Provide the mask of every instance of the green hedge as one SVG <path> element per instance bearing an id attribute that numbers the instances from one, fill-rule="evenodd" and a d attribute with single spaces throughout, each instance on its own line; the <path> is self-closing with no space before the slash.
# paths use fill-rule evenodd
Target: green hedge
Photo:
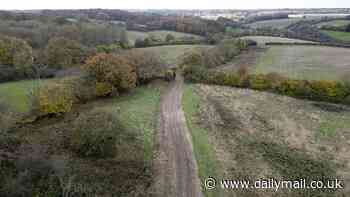
<path id="1" fill-rule="evenodd" d="M 243 77 L 236 73 L 211 72 L 208 70 L 200 66 L 185 66 L 184 71 L 185 79 L 190 82 L 229 86 L 243 88 L 249 88 L 262 91 L 268 91 L 297 98 L 336 103 L 340 103 L 350 105 L 350 87 L 344 83 L 338 81 L 322 80 L 317 81 L 299 80 L 295 80 L 286 78 L 274 73 L 267 74 L 249 75 Z"/>

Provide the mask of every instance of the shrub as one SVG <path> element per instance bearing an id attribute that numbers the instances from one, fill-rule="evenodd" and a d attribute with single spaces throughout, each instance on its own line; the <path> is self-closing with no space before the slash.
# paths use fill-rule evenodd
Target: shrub
<path id="1" fill-rule="evenodd" d="M 6 178 L 6 182 L 3 183 L 0 187 L 0 195 L 6 197 L 34 196 L 47 196 L 56 197 L 61 196 L 62 192 L 59 179 L 56 173 L 56 169 L 51 160 L 45 157 L 44 153 L 39 153 L 34 150 L 30 150 L 30 154 L 28 154 L 30 147 L 26 146 L 19 149 L 26 149 L 24 150 L 20 150 L 19 157 L 15 160 L 13 168 L 12 166 L 13 174 L 9 173 L 10 169 L 6 169 L 8 174 L 4 174 L 4 178 Z M 37 147 L 42 149 L 44 147 Z"/>
<path id="2" fill-rule="evenodd" d="M 120 55 L 115 55 L 102 53 L 92 57 L 88 59 L 84 67 L 91 76 L 95 78 L 97 82 L 104 83 L 108 83 L 118 90 L 127 90 L 136 87 L 137 76 L 135 67 L 124 57 Z"/>
<path id="3" fill-rule="evenodd" d="M 165 79 L 168 81 L 173 81 L 176 77 L 176 72 L 174 70 L 170 69 L 166 71 L 165 75 Z"/>
<path id="4" fill-rule="evenodd" d="M 294 80 L 286 79 L 279 83 L 275 90 L 280 93 L 286 95 L 294 97 L 311 99 L 315 99 L 311 90 L 310 84 L 308 81 L 298 80 Z"/>
<path id="5" fill-rule="evenodd" d="M 33 91 L 30 99 L 31 109 L 32 114 L 42 116 L 53 114 L 58 114 L 65 113 L 71 111 L 73 104 L 75 100 L 74 96 L 71 90 L 62 84 L 53 82 L 46 85 L 47 86 L 42 86 L 36 87 Z"/>
<path id="6" fill-rule="evenodd" d="M 348 94 L 348 92 L 346 86 L 340 82 L 332 81 L 320 80 L 322 81 L 312 81 L 310 85 L 311 86 L 311 90 L 314 98 L 323 101 L 340 102 L 345 99 L 345 98 Z"/>
<path id="7" fill-rule="evenodd" d="M 183 71 L 184 77 L 186 81 L 191 81 L 196 83 L 199 82 L 203 82 L 208 81 L 208 73 L 207 69 L 200 65 L 186 65 L 184 66 L 183 67 Z"/>
<path id="8" fill-rule="evenodd" d="M 166 42 L 170 42 L 176 39 L 175 38 L 172 34 L 167 34 L 165 40 Z"/>
<path id="9" fill-rule="evenodd" d="M 284 77 L 278 73 L 274 72 L 270 73 L 269 72 L 266 76 L 266 78 L 269 82 L 270 83 L 270 87 L 274 90 L 276 90 L 285 79 L 285 77 Z"/>
<path id="10" fill-rule="evenodd" d="M 7 132 L 7 131 L 11 126 L 13 122 L 12 113 L 11 114 L 10 110 L 6 104 L 6 103 L 1 100 L 0 101 L 0 133 Z"/>
<path id="11" fill-rule="evenodd" d="M 194 50 L 189 53 L 186 53 L 183 58 L 182 61 L 181 66 L 196 65 L 201 65 L 202 63 L 202 52 L 199 50 Z"/>
<path id="12" fill-rule="evenodd" d="M 111 157 L 115 154 L 116 150 L 116 141 L 118 132 L 121 132 L 122 129 L 119 122 L 115 112 L 105 109 L 96 109 L 86 114 L 81 114 L 75 122 L 70 142 L 72 149 L 78 154 L 83 157 L 91 157 L 100 158 Z"/>
<path id="13" fill-rule="evenodd" d="M 237 74 L 233 73 L 226 73 L 224 76 L 224 81 L 223 85 L 226 85 L 234 87 L 239 87 L 240 85 L 240 78 Z"/>
<path id="14" fill-rule="evenodd" d="M 271 88 L 270 82 L 266 76 L 267 75 L 259 74 L 257 75 L 253 75 L 249 76 L 249 83 L 251 88 L 257 90 L 267 90 Z"/>
<path id="15" fill-rule="evenodd" d="M 112 93 L 114 88 L 113 87 L 110 83 L 100 82 L 96 82 L 95 87 L 96 85 L 96 95 L 99 97 L 103 97 L 110 96 Z"/>
<path id="16" fill-rule="evenodd" d="M 216 47 L 219 51 L 219 52 L 224 58 L 225 62 L 231 61 L 234 57 L 238 55 L 241 51 L 242 50 L 246 49 L 248 46 L 247 42 L 244 40 L 237 39 L 239 40 L 233 39 L 225 39 L 221 41 Z"/>
<path id="17" fill-rule="evenodd" d="M 84 76 L 80 76 L 78 77 L 71 77 L 62 79 L 60 82 L 65 87 L 70 90 L 74 98 L 74 103 L 86 103 L 86 102 L 94 99 L 97 97 L 96 90 L 95 85 L 96 87 L 96 82 L 92 79 L 90 77 Z"/>

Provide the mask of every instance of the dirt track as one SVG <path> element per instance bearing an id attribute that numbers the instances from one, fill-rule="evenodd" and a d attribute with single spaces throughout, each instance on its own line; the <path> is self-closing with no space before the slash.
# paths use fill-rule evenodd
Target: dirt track
<path id="1" fill-rule="evenodd" d="M 191 136 L 187 128 L 184 114 L 181 105 L 182 98 L 183 80 L 181 76 L 178 76 L 176 80 L 170 84 L 168 89 L 162 96 L 161 101 L 159 123 L 158 134 L 156 139 L 158 146 L 158 154 L 155 163 L 155 196 L 164 197 L 203 197 L 200 187 L 200 183 L 197 172 L 197 166 L 192 146 Z"/>

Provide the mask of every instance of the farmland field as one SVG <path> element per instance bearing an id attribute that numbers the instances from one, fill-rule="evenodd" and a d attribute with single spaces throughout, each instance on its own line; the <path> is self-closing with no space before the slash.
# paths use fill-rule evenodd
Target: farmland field
<path id="1" fill-rule="evenodd" d="M 264 73 L 277 72 L 289 77 L 297 79 L 324 80 L 338 80 L 347 74 L 350 74 L 350 49 L 316 46 L 272 46 L 267 49 L 267 51 L 260 56 L 254 69 L 254 72 L 259 73 Z"/>
<path id="2" fill-rule="evenodd" d="M 191 118 L 197 120 L 192 122 L 196 127 L 195 132 L 201 132 L 202 136 L 209 138 L 210 145 L 204 143 L 202 146 L 214 151 L 214 160 L 209 153 L 205 154 L 212 160 L 218 161 L 214 164 L 221 167 L 215 168 L 225 173 L 216 172 L 218 180 L 228 175 L 232 177 L 243 177 L 249 180 L 257 180 L 263 177 L 272 177 L 279 179 L 297 180 L 302 177 L 309 181 L 321 178 L 333 179 L 337 178 L 343 180 L 344 185 L 349 184 L 350 170 L 348 153 L 350 149 L 350 135 L 349 130 L 350 124 L 350 108 L 345 106 L 301 100 L 269 93 L 220 86 L 200 85 L 194 85 L 191 93 L 196 95 L 198 105 L 190 106 L 197 110 L 197 114 L 192 114 Z M 291 196 L 296 197 L 315 196 L 340 197 L 350 193 L 350 188 L 335 190 L 295 190 L 281 189 L 277 191 L 269 190 L 251 190 L 247 191 L 243 189 L 231 190 L 226 194 L 219 196 L 239 196 L 243 197 L 260 196 Z M 218 190 L 210 190 L 208 196 Z M 207 164 L 207 170 L 212 165 Z M 190 107 L 183 105 L 185 109 Z"/>
<path id="3" fill-rule="evenodd" d="M 280 37 L 262 36 L 243 36 L 245 37 L 241 37 L 241 39 L 248 39 L 253 40 L 259 43 L 259 44 L 272 43 L 270 42 L 287 43 L 313 43 L 310 41 L 308 41 L 296 39 L 284 38 Z"/>
<path id="4" fill-rule="evenodd" d="M 159 30 L 159 31 L 144 32 L 134 31 L 128 31 L 128 38 L 131 44 L 134 44 L 137 39 L 144 39 L 151 35 L 153 35 L 160 39 L 165 40 L 166 36 L 169 34 L 173 35 L 176 38 L 189 37 L 193 37 L 197 39 L 202 39 L 202 37 L 197 35 L 185 33 L 172 31 Z"/>
<path id="5" fill-rule="evenodd" d="M 323 30 L 322 32 L 328 35 L 333 38 L 338 40 L 350 42 L 350 34 L 349 32 L 333 31 L 327 30 Z"/>
<path id="6" fill-rule="evenodd" d="M 194 50 L 198 48 L 202 48 L 211 47 L 207 45 L 173 45 L 171 46 L 163 46 L 151 47 L 138 49 L 136 50 L 141 50 L 150 51 L 160 55 L 162 59 L 164 59 L 167 63 L 169 65 L 173 65 L 177 64 L 181 60 L 181 56 L 185 54 L 187 52 Z"/>
<path id="7" fill-rule="evenodd" d="M 340 27 L 348 25 L 350 22 L 350 20 L 332 20 L 334 21 L 322 22 L 317 24 L 317 27 L 328 26 Z"/>
<path id="8" fill-rule="evenodd" d="M 293 19 L 282 19 L 270 20 L 260 21 L 248 24 L 247 25 L 252 28 L 263 28 L 270 27 L 274 28 L 281 29 L 288 27 L 288 26 L 301 20 L 303 19 L 295 18 Z"/>

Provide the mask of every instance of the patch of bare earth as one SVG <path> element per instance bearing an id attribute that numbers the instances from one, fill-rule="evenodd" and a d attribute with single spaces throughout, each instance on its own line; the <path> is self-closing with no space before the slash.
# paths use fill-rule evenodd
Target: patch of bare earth
<path id="1" fill-rule="evenodd" d="M 185 117 L 181 105 L 183 84 L 183 80 L 179 75 L 177 80 L 171 83 L 168 91 L 165 92 L 161 98 L 161 102 L 158 133 L 156 139 L 158 151 L 154 166 L 155 170 L 155 182 L 153 190 L 155 196 L 164 197 L 201 197 L 202 195 L 197 171 L 197 167 L 191 141 L 191 137 L 186 125 Z"/>
<path id="2" fill-rule="evenodd" d="M 226 87 L 202 85 L 195 85 L 197 92 L 202 99 L 200 108 L 203 113 L 199 114 L 200 123 L 210 131 L 211 140 L 221 167 L 222 178 L 253 181 L 261 179 L 297 180 L 303 178 L 310 180 L 325 180 L 338 178 L 343 181 L 344 189 L 324 189 L 316 190 L 298 189 L 294 190 L 288 189 L 281 189 L 276 192 L 271 189 L 239 189 L 226 191 L 222 195 L 227 196 L 251 197 L 256 196 L 287 196 L 294 197 L 315 196 L 319 197 L 344 196 L 350 193 L 350 107 L 339 105 L 306 101 L 264 92 Z"/>

